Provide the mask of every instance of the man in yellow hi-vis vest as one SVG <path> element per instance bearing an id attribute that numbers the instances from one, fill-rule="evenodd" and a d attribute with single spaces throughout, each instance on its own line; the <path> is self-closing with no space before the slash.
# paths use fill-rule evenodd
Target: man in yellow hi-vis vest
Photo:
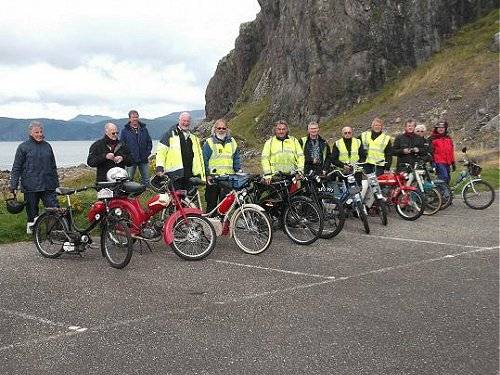
<path id="1" fill-rule="evenodd" d="M 156 164 L 156 174 L 161 175 L 165 173 L 171 176 L 181 177 L 177 184 L 178 187 L 186 184 L 188 178 L 195 176 L 205 179 L 205 170 L 200 142 L 199 138 L 190 132 L 191 115 L 187 112 L 182 112 L 179 117 L 179 123 L 170 128 L 161 138 L 157 145 Z"/>
<path id="2" fill-rule="evenodd" d="M 356 162 L 363 162 L 366 157 L 366 153 L 361 141 L 357 138 L 353 138 L 353 129 L 347 125 L 346 127 L 342 128 L 342 137 L 333 144 L 332 151 L 332 162 L 336 167 L 344 168 L 345 172 L 349 172 L 351 169 L 349 165 Z M 362 175 L 356 172 L 356 178 L 360 184 L 361 182 Z"/>
<path id="3" fill-rule="evenodd" d="M 367 153 L 366 163 L 364 166 L 365 173 L 371 173 L 375 172 L 378 176 L 384 173 L 384 170 L 389 170 L 392 162 L 392 150 L 391 137 L 383 132 L 384 121 L 379 118 L 376 118 L 372 121 L 371 130 L 364 131 L 359 138 L 361 141 Z"/>
<path id="4" fill-rule="evenodd" d="M 283 120 L 280 120 L 275 123 L 275 135 L 268 139 L 265 144 L 262 153 L 261 165 L 262 165 L 265 180 L 269 182 L 272 176 L 278 172 L 290 173 L 297 172 L 303 172 L 304 164 L 304 156 L 302 148 L 298 140 L 294 137 L 289 135 L 289 131 L 287 122 Z"/>
<path id="5" fill-rule="evenodd" d="M 227 192 L 218 185 L 211 183 L 210 175 L 215 175 L 232 174 L 239 171 L 241 167 L 240 152 L 235 139 L 231 135 L 227 123 L 224 119 L 218 119 L 215 123 L 212 129 L 212 134 L 205 142 L 202 149 L 207 178 L 207 183 L 205 193 L 205 198 L 207 207 L 205 212 L 211 212 L 217 205 L 220 200 L 224 197 Z"/>

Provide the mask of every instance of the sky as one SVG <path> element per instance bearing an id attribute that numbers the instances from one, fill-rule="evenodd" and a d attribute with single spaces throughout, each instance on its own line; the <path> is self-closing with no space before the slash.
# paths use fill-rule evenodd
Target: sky
<path id="1" fill-rule="evenodd" d="M 0 117 L 29 118 L 41 117 L 68 120 L 79 114 L 92 115 L 105 115 L 118 118 L 126 117 L 129 109 L 137 109 L 142 118 L 155 118 L 177 111 L 205 108 L 205 88 L 216 69 L 218 61 L 233 49 L 240 23 L 254 20 L 260 9 L 257 0 L 167 0 L 159 1 L 99 0 L 73 1 L 61 0 L 17 0 L 9 2 L 8 11 L 0 14 Z"/>

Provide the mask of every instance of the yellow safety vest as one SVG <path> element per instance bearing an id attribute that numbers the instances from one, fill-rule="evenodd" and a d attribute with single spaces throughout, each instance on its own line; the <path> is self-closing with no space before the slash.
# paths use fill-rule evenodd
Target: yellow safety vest
<path id="1" fill-rule="evenodd" d="M 208 162 L 208 170 L 211 174 L 215 168 L 217 175 L 228 174 L 234 173 L 233 162 L 233 156 L 237 148 L 237 144 L 234 138 L 231 138 L 231 141 L 224 144 L 214 142 L 210 136 L 206 141 L 212 151 L 211 155 Z"/>
<path id="2" fill-rule="evenodd" d="M 361 140 L 364 147 L 367 153 L 366 162 L 370 164 L 382 166 L 384 165 L 385 157 L 384 151 L 388 144 L 390 140 L 390 136 L 384 133 L 380 135 L 374 140 L 371 139 L 371 130 L 367 130 L 361 134 Z"/>
<path id="3" fill-rule="evenodd" d="M 359 161 L 359 149 L 361 145 L 361 141 L 356 138 L 352 138 L 351 148 L 351 152 L 350 157 L 348 151 L 343 138 L 336 141 L 335 144 L 339 151 L 339 161 L 346 163 L 353 163 Z"/>
<path id="4" fill-rule="evenodd" d="M 176 133 L 174 128 L 171 132 L 169 140 L 169 146 L 159 142 L 157 146 L 156 165 L 163 167 L 165 173 L 178 171 L 184 169 L 183 165 L 180 138 Z M 201 148 L 199 138 L 193 134 L 190 134 L 190 138 L 192 142 L 192 149 L 194 154 L 192 171 L 193 175 L 198 175 L 203 179 L 205 179 L 205 171 Z"/>
<path id="5" fill-rule="evenodd" d="M 264 175 L 271 175 L 280 172 L 288 173 L 298 171 L 303 172 L 304 164 L 304 154 L 299 142 L 295 137 L 290 136 L 283 141 L 280 141 L 275 135 L 266 141 L 263 149 L 261 162 L 264 173 Z"/>

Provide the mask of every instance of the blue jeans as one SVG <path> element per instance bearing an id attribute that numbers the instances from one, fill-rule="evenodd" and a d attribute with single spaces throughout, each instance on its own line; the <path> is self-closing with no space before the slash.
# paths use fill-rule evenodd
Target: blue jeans
<path id="1" fill-rule="evenodd" d="M 442 163 L 435 163 L 436 172 L 439 179 L 440 179 L 446 182 L 446 184 L 449 184 L 451 178 L 450 171 L 450 165 Z"/>
<path id="2" fill-rule="evenodd" d="M 31 192 L 25 192 L 24 194 L 25 206 L 27 214 L 28 222 L 33 222 L 35 218 L 39 213 L 39 201 L 42 200 L 44 207 L 59 207 L 56 194 L 54 190 L 49 191 Z"/>
<path id="3" fill-rule="evenodd" d="M 134 179 L 136 170 L 139 169 L 139 170 L 141 177 L 141 182 L 144 186 L 149 184 L 149 163 L 145 162 L 147 163 L 141 163 L 127 167 L 126 168 L 128 174 L 131 180 L 133 180 Z"/>

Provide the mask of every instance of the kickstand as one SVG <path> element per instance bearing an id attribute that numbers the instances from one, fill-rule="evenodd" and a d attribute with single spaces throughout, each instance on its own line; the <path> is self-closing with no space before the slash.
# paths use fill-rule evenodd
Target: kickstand
<path id="1" fill-rule="evenodd" d="M 151 253 L 152 251 L 150 244 L 146 241 L 139 240 L 138 243 L 139 241 L 139 251 L 142 256 L 143 252 L 143 242 L 149 250 Z"/>

